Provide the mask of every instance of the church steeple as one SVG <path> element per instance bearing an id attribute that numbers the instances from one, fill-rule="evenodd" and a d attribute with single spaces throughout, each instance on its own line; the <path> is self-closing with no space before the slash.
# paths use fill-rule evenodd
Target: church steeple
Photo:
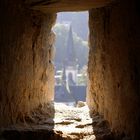
<path id="1" fill-rule="evenodd" d="M 64 62 L 63 77 L 62 76 L 63 83 L 66 83 L 66 85 L 75 85 L 77 80 L 77 71 L 76 56 L 74 46 L 73 36 L 72 32 L 72 28 L 70 24 L 70 26 L 68 36 L 66 50 L 66 54 Z"/>
<path id="2" fill-rule="evenodd" d="M 75 57 L 76 53 L 75 55 L 74 43 L 73 38 L 72 27 L 70 24 L 70 27 L 67 41 L 67 45 L 66 48 L 67 46 L 66 51 L 66 61 L 67 65 L 73 66 L 75 64 L 76 60 L 76 55 Z"/>

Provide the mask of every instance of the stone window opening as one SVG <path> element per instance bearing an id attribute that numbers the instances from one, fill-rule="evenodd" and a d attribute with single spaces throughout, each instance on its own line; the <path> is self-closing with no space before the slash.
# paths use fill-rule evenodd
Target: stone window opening
<path id="1" fill-rule="evenodd" d="M 54 61 L 55 73 L 55 89 L 54 102 L 59 103 L 63 103 L 67 105 L 71 105 L 75 106 L 77 105 L 79 101 L 85 103 L 86 103 L 86 98 L 87 76 L 87 71 L 88 55 L 89 51 L 88 42 L 88 11 L 84 11 L 80 12 L 63 12 L 57 13 L 57 18 L 55 26 L 54 25 L 53 30 L 56 36 L 55 45 L 55 57 Z"/>
<path id="2" fill-rule="evenodd" d="M 139 30 L 140 17 L 137 9 L 139 6 L 137 0 L 89 0 L 80 0 L 76 1 L 72 0 L 14 0 L 12 1 L 6 0 L 0 2 L 1 8 L 1 24 L 0 67 L 0 126 L 0 139 L 10 140 L 13 139 L 61 139 L 88 139 L 97 140 L 106 139 L 110 140 L 115 139 L 126 140 L 130 139 L 135 140 L 139 139 L 140 135 L 139 123 L 140 113 L 139 107 L 140 105 L 139 99 L 140 67 Z M 54 98 L 54 80 L 53 51 L 54 35 L 51 30 L 54 23 L 57 12 L 76 11 L 81 11 L 83 10 L 89 10 L 89 25 L 90 31 L 89 40 L 90 46 L 88 66 L 88 74 L 89 78 L 88 83 L 87 103 L 90 110 L 90 117 L 87 117 L 85 111 L 87 106 L 72 108 L 68 106 L 55 105 Z M 76 86 L 74 73 L 70 68 L 68 73 L 66 68 L 63 68 L 63 75 L 63 84 L 69 83 L 69 85 Z M 70 56 L 73 54 L 70 48 L 69 52 Z M 62 72 L 58 71 L 59 75 Z M 80 23 L 77 28 L 82 24 Z"/>

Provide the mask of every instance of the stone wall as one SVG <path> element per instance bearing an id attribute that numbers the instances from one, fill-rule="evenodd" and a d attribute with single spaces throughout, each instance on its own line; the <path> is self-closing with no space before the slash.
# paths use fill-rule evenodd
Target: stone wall
<path id="1" fill-rule="evenodd" d="M 139 0 L 116 0 L 113 4 L 108 7 L 90 10 L 89 27 L 90 25 L 90 43 L 89 66 L 88 70 L 89 78 L 87 101 L 90 108 L 91 112 L 95 110 L 104 116 L 104 118 L 108 120 L 113 131 L 114 131 L 118 134 L 120 133 L 132 136 L 133 139 L 137 140 L 139 136 L 140 132 L 139 126 L 140 122 L 139 100 L 140 96 L 140 50 L 139 46 L 140 34 L 140 23 Z M 0 79 L 0 126 L 6 126 L 17 122 L 22 119 L 34 109 L 53 100 L 54 85 L 53 74 L 54 69 L 52 64 L 54 35 L 51 30 L 52 27 L 55 21 L 55 14 L 49 14 L 45 6 L 43 10 L 43 5 L 40 5 L 38 10 L 42 11 L 47 14 L 44 14 L 38 11 L 34 11 L 30 9 L 28 4 L 24 3 L 24 0 L 1 0 L 0 3 Z M 71 8 L 74 6 L 76 10 L 80 9 L 80 5 L 72 4 Z M 57 12 L 65 9 L 59 8 L 59 4 L 55 6 Z M 86 10 L 90 6 L 85 7 L 84 2 L 81 8 Z M 74 10 L 70 9 L 66 1 L 66 10 Z"/>
<path id="2" fill-rule="evenodd" d="M 118 0 L 113 4 L 108 7 L 90 10 L 89 15 L 90 39 L 90 48 L 88 68 L 89 77 L 89 81 L 87 99 L 88 104 L 91 110 L 91 112 L 95 110 L 104 116 L 104 118 L 108 120 L 113 131 L 114 131 L 118 134 L 119 133 L 128 135 L 132 136 L 133 139 L 137 140 L 139 136 L 140 126 L 139 128 L 140 120 L 140 100 L 139 102 L 140 96 L 140 54 L 140 15 L 138 1 L 134 0 L 124 1 Z"/>
<path id="3" fill-rule="evenodd" d="M 53 75 L 54 68 L 52 62 L 52 47 L 54 40 L 54 35 L 51 31 L 52 25 L 54 24 L 56 16 L 55 14 L 47 14 L 45 15 L 39 12 L 32 11 L 20 0 L 13 0 L 15 1 L 8 0 L 0 1 L 0 15 L 1 19 L 0 20 L 0 126 L 5 126 L 9 124 L 16 123 L 19 119 L 23 119 L 25 115 L 26 115 L 33 109 L 39 106 L 47 103 L 53 99 L 54 86 Z"/>

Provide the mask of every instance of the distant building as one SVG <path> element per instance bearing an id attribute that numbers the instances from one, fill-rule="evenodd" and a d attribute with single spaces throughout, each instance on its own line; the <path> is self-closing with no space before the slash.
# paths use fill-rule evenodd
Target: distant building
<path id="1" fill-rule="evenodd" d="M 77 63 L 76 54 L 74 48 L 74 43 L 73 39 L 72 28 L 70 24 L 69 32 L 68 36 L 66 49 L 66 53 L 63 65 L 63 71 L 57 71 L 57 76 L 55 77 L 57 82 L 56 86 L 55 87 L 55 101 L 58 102 L 74 102 L 76 104 L 78 100 L 85 101 L 86 97 L 86 85 L 78 86 L 78 72 Z M 61 80 L 61 84 L 60 83 Z M 60 78 L 61 76 L 61 79 Z"/>

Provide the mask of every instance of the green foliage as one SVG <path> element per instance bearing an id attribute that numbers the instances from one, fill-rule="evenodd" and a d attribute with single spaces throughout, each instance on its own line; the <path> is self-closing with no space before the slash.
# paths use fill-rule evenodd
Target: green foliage
<path id="1" fill-rule="evenodd" d="M 86 85 L 87 83 L 87 66 L 85 66 L 79 71 L 78 80 L 78 85 Z"/>
<path id="2" fill-rule="evenodd" d="M 69 26 L 62 24 L 59 23 L 55 25 L 54 29 L 53 29 L 56 34 L 56 41 L 55 46 L 56 48 L 55 63 L 56 64 L 62 65 L 64 60 L 64 58 L 66 54 L 66 48 L 67 40 L 68 36 Z M 78 63 L 78 64 L 81 68 L 85 65 L 87 64 L 88 58 L 88 45 L 87 41 L 85 41 L 74 32 L 73 32 L 74 48 L 75 48 L 76 56 Z"/>
<path id="3" fill-rule="evenodd" d="M 88 17 L 88 12 L 60 12 L 62 13 L 58 13 L 57 16 L 57 22 L 61 22 L 60 23 L 64 21 L 70 21 L 72 25 L 73 29 L 73 31 L 77 33 L 77 35 L 81 37 L 82 39 L 87 40 L 88 36 L 88 19 L 89 15 Z"/>
<path id="4" fill-rule="evenodd" d="M 62 24 L 56 24 L 55 28 L 54 26 L 54 31 L 56 34 L 56 40 L 55 44 L 56 50 L 55 58 L 55 62 L 58 63 L 62 64 L 65 56 L 66 46 L 67 32 L 68 34 L 68 28 Z"/>

